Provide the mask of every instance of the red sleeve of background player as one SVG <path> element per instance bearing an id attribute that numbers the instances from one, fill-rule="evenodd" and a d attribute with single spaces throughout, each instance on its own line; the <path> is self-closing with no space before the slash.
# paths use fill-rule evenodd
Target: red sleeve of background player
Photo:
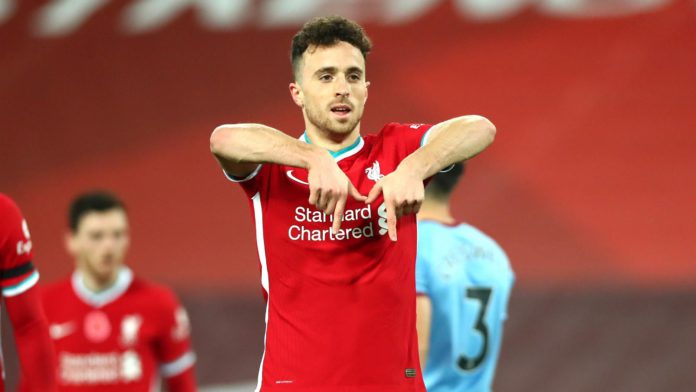
<path id="1" fill-rule="evenodd" d="M 35 285 L 38 280 L 38 273 L 34 268 L 32 262 L 32 244 L 27 224 L 15 203 L 5 196 L 0 194 L 0 284 L 8 315 L 13 328 L 22 374 L 20 383 L 22 391 L 56 391 L 55 376 L 56 362 L 52 344 L 48 334 L 47 321 Z"/>
<path id="2" fill-rule="evenodd" d="M 162 309 L 160 335 L 157 340 L 155 348 L 160 368 L 160 374 L 165 381 L 169 392 L 193 392 L 197 391 L 195 379 L 194 368 L 196 357 L 193 351 L 190 336 L 190 322 L 186 311 L 179 303 L 175 296 L 168 289 L 163 292 L 163 301 L 164 305 Z"/>
<path id="3" fill-rule="evenodd" d="M 37 288 L 32 287 L 21 294 L 5 298 L 6 309 L 13 328 L 21 369 L 20 390 L 26 392 L 51 392 L 56 391 L 56 368 L 57 364 L 52 344 L 48 332 L 48 327 L 46 319 L 40 300 Z"/>
<path id="4" fill-rule="evenodd" d="M 31 239 L 27 223 L 15 203 L 5 196 L 0 194 L 0 287 L 5 297 L 18 295 L 35 285 L 38 280 L 38 273 L 35 269 L 32 262 L 33 256 Z"/>

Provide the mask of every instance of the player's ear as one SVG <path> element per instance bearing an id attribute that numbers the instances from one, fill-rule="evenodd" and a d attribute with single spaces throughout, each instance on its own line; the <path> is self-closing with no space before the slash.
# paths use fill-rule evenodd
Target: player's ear
<path id="1" fill-rule="evenodd" d="M 371 83 L 368 81 L 366 81 L 366 87 L 365 96 L 365 100 L 366 102 L 369 95 L 369 87 Z"/>
<path id="2" fill-rule="evenodd" d="M 301 108 L 304 108 L 303 95 L 301 87 L 298 82 L 293 82 L 289 84 L 289 90 L 292 98 L 296 105 Z"/>
<path id="3" fill-rule="evenodd" d="M 77 251 L 77 247 L 75 235 L 72 231 L 69 230 L 65 232 L 64 239 L 64 244 L 67 251 L 70 255 L 74 255 Z"/>

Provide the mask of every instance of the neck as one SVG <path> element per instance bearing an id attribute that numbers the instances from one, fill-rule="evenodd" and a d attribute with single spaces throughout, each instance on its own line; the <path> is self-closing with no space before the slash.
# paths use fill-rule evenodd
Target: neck
<path id="1" fill-rule="evenodd" d="M 108 289 L 112 287 L 116 282 L 119 275 L 120 269 L 116 270 L 116 272 L 106 277 L 99 277 L 93 274 L 88 273 L 84 269 L 80 269 L 81 277 L 84 284 L 88 289 L 94 293 L 98 293 Z"/>
<path id="2" fill-rule="evenodd" d="M 456 222 L 453 216 L 451 215 L 448 201 L 440 201 L 425 197 L 418 215 L 418 220 L 432 220 L 448 224 L 453 224 Z"/>
<path id="3" fill-rule="evenodd" d="M 313 145 L 335 152 L 352 145 L 360 136 L 360 123 L 350 132 L 348 133 L 339 133 L 321 129 L 313 126 L 307 126 L 306 131 L 307 136 Z"/>

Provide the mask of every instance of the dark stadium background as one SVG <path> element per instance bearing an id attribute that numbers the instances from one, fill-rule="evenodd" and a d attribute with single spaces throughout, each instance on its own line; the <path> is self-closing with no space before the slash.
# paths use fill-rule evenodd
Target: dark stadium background
<path id="1" fill-rule="evenodd" d="M 489 232 L 508 252 L 517 275 L 495 388 L 497 392 L 556 391 L 692 391 L 695 387 L 696 273 L 696 2 L 685 0 L 530 1 L 506 11 L 479 13 L 465 1 L 422 1 L 426 6 L 402 18 L 388 5 L 419 3 L 386 1 L 319 2 L 316 10 L 302 14 L 302 7 L 287 7 L 287 22 L 270 21 L 266 9 L 275 1 L 249 1 L 230 27 L 213 27 L 214 17 L 190 6 L 159 23 L 133 22 L 136 5 L 158 17 L 157 1 L 105 1 L 73 28 L 49 23 L 60 2 L 0 0 L 0 190 L 16 199 L 29 220 L 43 282 L 66 277 L 73 267 L 62 246 L 66 207 L 73 194 L 91 188 L 108 188 L 123 196 L 130 209 L 133 245 L 128 262 L 139 275 L 174 286 L 191 313 L 198 356 L 198 375 L 202 386 L 255 380 L 263 339 L 263 310 L 257 260 L 249 210 L 241 189 L 225 181 L 208 150 L 208 135 L 217 124 L 236 122 L 263 122 L 297 135 L 303 130 L 301 117 L 286 91 L 290 76 L 287 54 L 290 38 L 307 15 L 339 12 L 363 22 L 375 45 L 366 71 L 372 83 L 362 130 L 369 134 L 387 122 L 435 122 L 462 114 L 477 113 L 489 117 L 499 127 L 495 144 L 473 161 L 456 198 L 455 215 Z M 6 322 L 3 331 L 10 385 L 16 382 L 16 365 Z M 550 4 L 587 4 L 591 11 L 561 12 Z"/>

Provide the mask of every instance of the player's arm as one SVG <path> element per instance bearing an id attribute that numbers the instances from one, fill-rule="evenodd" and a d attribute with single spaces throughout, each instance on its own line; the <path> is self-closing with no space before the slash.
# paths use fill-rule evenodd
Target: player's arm
<path id="1" fill-rule="evenodd" d="M 432 306 L 430 298 L 426 295 L 420 293 L 416 298 L 416 302 L 417 320 L 416 325 L 420 364 L 422 370 L 424 369 L 427 361 L 429 350 L 431 320 Z"/>
<path id="2" fill-rule="evenodd" d="M 180 304 L 174 293 L 166 289 L 161 291 L 158 319 L 160 323 L 158 335 L 154 342 L 154 351 L 159 367 L 159 372 L 167 387 L 167 392 L 196 392 L 195 365 L 196 359 L 191 340 L 191 329 L 190 322 L 187 312 Z"/>
<path id="3" fill-rule="evenodd" d="M 47 320 L 41 304 L 37 288 L 34 286 L 19 294 L 7 296 L 6 293 L 4 299 L 8 315 L 13 328 L 21 369 L 21 390 L 34 392 L 45 391 L 51 392 L 56 390 L 56 362 L 54 350 L 48 332 Z"/>
<path id="4" fill-rule="evenodd" d="M 366 198 L 359 193 L 328 152 L 320 147 L 297 140 L 273 128 L 259 124 L 234 124 L 218 126 L 213 132 L 210 139 L 211 151 L 227 174 L 244 179 L 250 175 L 263 163 L 273 163 L 307 169 L 310 192 L 309 203 L 327 214 L 334 214 L 334 231 L 339 229 L 347 197 L 351 196 L 357 200 L 362 201 Z"/>
<path id="5" fill-rule="evenodd" d="M 193 367 L 191 367 L 175 375 L 167 376 L 163 373 L 162 375 L 165 380 L 167 387 L 167 392 L 196 392 L 197 388 L 195 378 Z"/>
<path id="6" fill-rule="evenodd" d="M 390 238 L 396 242 L 396 222 L 399 217 L 406 214 L 417 213 L 424 197 L 424 180 L 452 164 L 466 160 L 478 154 L 494 141 L 496 128 L 490 121 L 483 117 L 475 115 L 469 115 L 455 118 L 436 124 L 429 132 L 426 143 L 403 160 L 399 165 L 396 170 L 378 181 L 369 193 L 367 203 L 373 202 L 382 192 L 386 204 L 387 212 L 387 222 Z"/>

